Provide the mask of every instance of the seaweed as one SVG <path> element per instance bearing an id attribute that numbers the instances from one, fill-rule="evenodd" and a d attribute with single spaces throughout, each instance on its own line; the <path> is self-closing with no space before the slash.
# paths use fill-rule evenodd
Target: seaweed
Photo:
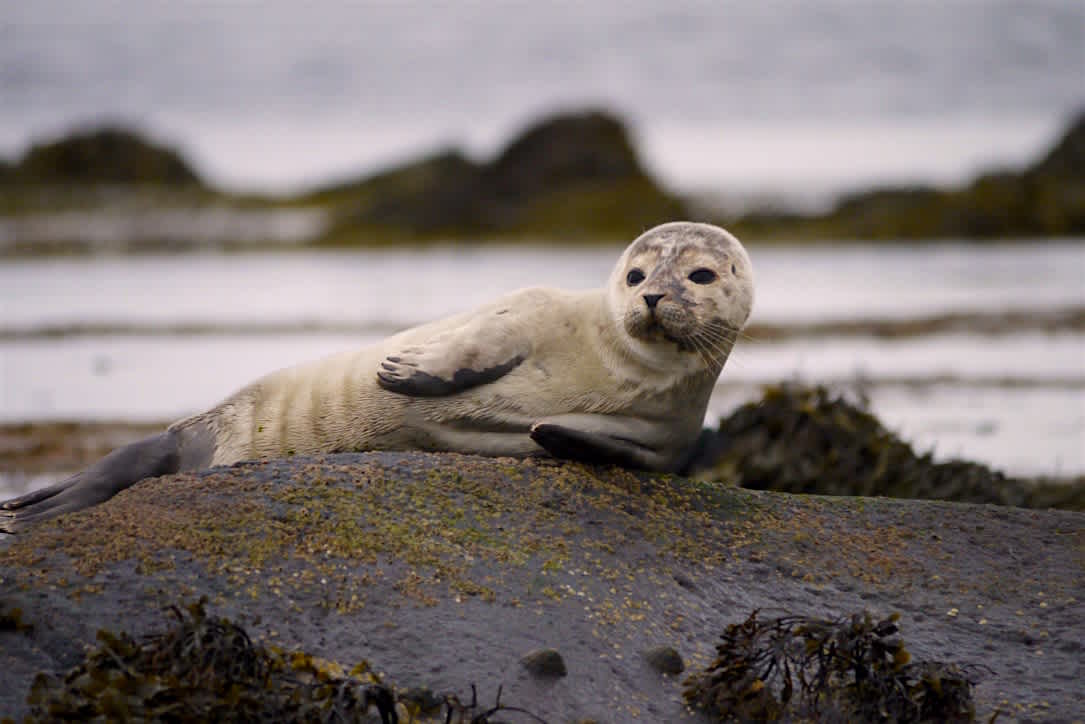
<path id="1" fill-rule="evenodd" d="M 166 633 L 147 636 L 140 642 L 125 633 L 117 635 L 103 630 L 98 633 L 98 644 L 81 664 L 59 678 L 38 674 L 27 698 L 32 710 L 26 721 L 84 720 L 102 716 L 109 720 L 151 720 L 169 722 L 200 720 L 231 722 L 277 721 L 320 722 L 358 720 L 374 706 L 383 724 L 398 724 L 394 692 L 371 674 L 364 662 L 351 670 L 358 678 L 333 676 L 309 655 L 254 645 L 244 629 L 230 621 L 206 615 L 203 598 L 183 611 L 171 606 L 178 624 Z"/>
<path id="2" fill-rule="evenodd" d="M 796 383 L 766 387 L 761 400 L 741 406 L 721 422 L 717 431 L 701 436 L 700 448 L 691 467 L 698 477 L 733 482 L 745 488 L 811 494 L 879 496 L 946 500 L 1042 508 L 1085 509 L 1085 482 L 1052 483 L 1015 479 L 977 463 L 959 460 L 936 463 L 930 453 L 918 454 L 909 444 L 884 427 L 870 411 L 863 396 L 853 402 L 823 386 L 808 387 Z"/>
<path id="3" fill-rule="evenodd" d="M 307 653 L 254 644 L 244 628 L 226 619 L 207 615 L 204 597 L 187 607 L 169 606 L 176 620 L 174 627 L 164 633 L 148 635 L 138 641 L 127 633 L 97 632 L 98 646 L 88 652 L 83 663 L 61 676 L 37 675 L 27 700 L 31 711 L 25 722 L 98 719 L 127 721 L 316 722 L 370 722 L 369 713 L 375 708 L 382 724 L 398 724 L 402 711 L 413 721 L 416 713 L 444 707 L 446 724 L 488 724 L 498 712 L 515 712 L 536 722 L 545 721 L 523 708 L 501 704 L 500 685 L 492 708 L 479 705 L 475 684 L 471 686 L 471 703 L 464 704 L 454 693 L 437 697 L 426 689 L 408 689 L 399 697 L 391 685 L 381 681 L 364 660 L 342 677 L 339 664 L 321 660 Z"/>
<path id="4" fill-rule="evenodd" d="M 777 720 L 800 719 L 889 722 L 973 721 L 975 712 L 971 692 L 978 667 L 936 662 L 913 662 L 899 634 L 898 614 L 876 621 L 868 611 L 833 620 L 791 615 L 761 621 L 756 610 L 743 622 L 726 626 L 713 663 L 686 680 L 683 693 L 688 702 L 720 720 Z"/>
<path id="5" fill-rule="evenodd" d="M 494 707 L 484 708 L 478 702 L 476 685 L 471 684 L 472 695 L 470 704 L 462 704 L 457 697 L 453 696 L 446 697 L 447 712 L 444 720 L 445 724 L 497 724 L 496 720 L 492 723 L 490 717 L 501 711 L 512 712 L 517 712 L 525 715 L 535 722 L 546 724 L 545 720 L 522 708 L 502 705 L 500 701 L 502 687 L 498 686 Z"/>

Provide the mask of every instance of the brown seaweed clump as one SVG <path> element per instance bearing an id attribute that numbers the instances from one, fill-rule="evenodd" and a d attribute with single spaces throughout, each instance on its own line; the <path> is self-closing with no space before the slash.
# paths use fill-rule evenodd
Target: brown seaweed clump
<path id="1" fill-rule="evenodd" d="M 978 463 L 958 460 L 936 463 L 930 453 L 917 454 L 910 445 L 887 429 L 861 403 L 856 404 L 822 386 L 786 385 L 768 387 L 759 401 L 741 406 L 724 420 L 692 468 L 701 477 L 737 482 L 741 487 L 794 493 L 932 499 L 1038 508 L 1053 507 L 1085 511 L 1085 483 L 1043 483 L 1014 479 Z"/>
<path id="2" fill-rule="evenodd" d="M 911 662 L 899 633 L 897 614 L 877 622 L 866 612 L 831 621 L 795 615 L 760 621 L 756 610 L 742 623 L 726 626 L 715 660 L 703 671 L 687 679 L 683 693 L 688 702 L 722 721 L 810 719 L 827 721 L 917 722 L 974 720 L 972 668 L 933 662 Z"/>
<path id="3" fill-rule="evenodd" d="M 369 673 L 367 664 L 358 664 L 350 673 L 361 678 L 334 676 L 309 655 L 285 652 L 254 645 L 244 630 L 230 621 L 207 616 L 202 601 L 187 607 L 187 614 L 173 606 L 179 624 L 172 630 L 137 641 L 128 635 L 99 631 L 97 648 L 89 653 L 84 662 L 59 679 L 39 673 L 27 698 L 32 710 L 26 721 L 88 720 L 221 721 L 225 722 L 292 721 L 303 722 L 358 721 L 374 706 L 383 724 L 398 723 L 394 693 Z"/>

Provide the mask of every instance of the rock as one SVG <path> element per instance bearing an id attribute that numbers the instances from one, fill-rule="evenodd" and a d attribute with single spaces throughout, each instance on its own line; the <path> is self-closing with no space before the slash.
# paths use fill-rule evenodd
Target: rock
<path id="1" fill-rule="evenodd" d="M 1072 119 L 1063 135 L 1040 160 L 1020 171 L 1001 169 L 985 171 L 964 187 L 944 189 L 925 186 L 877 188 L 845 194 L 828 213 L 805 215 L 753 210 L 739 218 L 721 220 L 741 237 L 800 237 L 894 241 L 902 239 L 1033 237 L 1085 234 L 1085 110 Z"/>
<path id="2" fill-rule="evenodd" d="M 685 669 L 685 665 L 680 655 L 673 647 L 663 645 L 654 647 L 645 651 L 643 655 L 645 659 L 652 668 L 661 673 L 671 676 L 676 676 L 682 673 Z"/>
<path id="3" fill-rule="evenodd" d="M 34 145 L 24 156 L 11 174 L 14 179 L 25 184 L 69 184 L 82 185 L 99 184 L 128 185 L 199 186 L 201 182 L 194 170 L 177 151 L 154 143 L 131 130 L 119 127 L 103 127 L 96 129 L 79 131 L 57 140 Z"/>
<path id="4" fill-rule="evenodd" d="M 521 203 L 535 196 L 557 192 L 570 185 L 585 183 L 606 183 L 645 178 L 646 174 L 633 147 L 627 129 L 618 118 L 600 111 L 590 111 L 582 113 L 556 116 L 542 120 L 521 133 L 483 170 L 482 179 L 487 191 L 496 199 Z"/>
<path id="5" fill-rule="evenodd" d="M 521 663 L 528 672 L 537 677 L 544 678 L 559 678 L 567 675 L 566 665 L 560 653 L 553 649 L 544 648 L 533 650 L 521 658 Z"/>
<path id="6" fill-rule="evenodd" d="M 511 236 L 535 233 L 559 237 L 607 234 L 628 239 L 647 227 L 687 215 L 683 203 L 663 190 L 644 170 L 622 121 L 599 110 L 545 118 L 513 139 L 491 162 L 476 164 L 453 148 L 360 181 L 322 189 L 307 197 L 307 201 L 333 203 L 340 209 L 339 221 L 323 241 L 327 244 L 354 243 L 376 233 L 420 237 L 445 236 Z"/>
<path id="7" fill-rule="evenodd" d="M 722 630 L 757 609 L 831 620 L 866 608 L 878 619 L 897 610 L 916 658 L 987 666 L 974 691 L 978 719 L 988 720 L 997 708 L 1010 718 L 1070 720 L 1079 708 L 1080 623 L 1085 617 L 1085 514 L 911 500 L 784 495 L 664 475 L 576 464 L 425 453 L 364 453 L 263 461 L 143 481 L 97 507 L 48 521 L 25 534 L 0 539 L 0 622 L 0 676 L 0 712 L 19 721 L 29 713 L 26 697 L 37 673 L 60 674 L 80 665 L 101 628 L 137 641 L 162 630 L 171 606 L 186 607 L 206 596 L 207 615 L 242 626 L 254 646 L 304 652 L 304 661 L 339 662 L 342 676 L 361 660 L 390 687 L 419 681 L 466 704 L 477 686 L 476 715 L 496 705 L 521 708 L 547 721 L 706 721 L 684 708 L 680 677 L 663 677 L 644 663 L 642 653 L 664 641 L 700 666 L 714 659 Z M 528 676 L 519 660 L 541 640 L 559 653 L 570 674 L 555 679 Z"/>
<path id="8" fill-rule="evenodd" d="M 1028 175 L 1049 177 L 1066 181 L 1085 182 L 1085 108 L 1071 122 L 1064 134 L 1049 152 L 1045 156 L 1026 171 Z"/>
<path id="9" fill-rule="evenodd" d="M 378 173 L 363 180 L 322 189 L 306 197 L 307 202 L 329 203 L 339 209 L 337 222 L 323 243 L 353 242 L 352 233 L 360 227 L 385 233 L 399 233 L 422 236 L 441 233 L 467 223 L 466 215 L 476 202 L 479 167 L 456 149 L 448 149 L 414 162 Z"/>

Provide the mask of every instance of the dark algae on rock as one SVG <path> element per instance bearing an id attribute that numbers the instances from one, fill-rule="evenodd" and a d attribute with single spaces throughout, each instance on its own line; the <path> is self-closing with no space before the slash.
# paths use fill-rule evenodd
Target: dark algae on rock
<path id="1" fill-rule="evenodd" d="M 1046 482 L 1017 480 L 974 462 L 955 460 L 936 464 L 930 454 L 917 454 L 909 444 L 884 427 L 866 408 L 827 388 L 786 384 L 767 388 L 760 400 L 742 406 L 725 419 L 705 442 L 705 450 L 695 464 L 699 477 L 733 483 L 753 489 L 800 493 L 934 499 L 1028 507 L 1085 510 L 1085 484 L 1081 482 Z"/>
<path id="2" fill-rule="evenodd" d="M 398 724 L 394 693 L 374 676 L 364 661 L 354 667 L 348 677 L 334 671 L 336 667 L 306 654 L 253 644 L 244 629 L 228 620 L 208 616 L 202 600 L 183 611 L 175 606 L 176 626 L 166 632 L 137 640 L 126 633 L 116 634 L 103 630 L 97 634 L 97 646 L 86 655 L 85 661 L 61 676 L 38 675 L 28 696 L 31 710 L 26 722 L 106 720 L 179 722 L 192 721 L 255 722 L 288 721 L 305 722 L 359 721 L 372 707 L 379 715 L 382 724 Z"/>
<path id="3" fill-rule="evenodd" d="M 684 695 L 689 702 L 721 721 L 775 721 L 780 720 L 890 722 L 896 723 L 973 721 L 975 717 L 972 689 L 980 667 L 936 662 L 913 662 L 899 634 L 898 614 L 876 621 L 867 611 L 833 620 L 791 615 L 764 620 L 756 610 L 743 622 L 727 625 L 717 649 L 717 656 L 706 669 L 686 679 Z"/>
<path id="4" fill-rule="evenodd" d="M 82 662 L 61 675 L 38 674 L 27 699 L 31 709 L 24 722 L 104 720 L 174 722 L 204 721 L 227 722 L 264 722 L 361 723 L 379 720 L 383 724 L 424 720 L 484 724 L 497 713 L 519 713 L 535 721 L 544 721 L 522 708 L 502 703 L 500 685 L 492 707 L 479 702 L 477 688 L 472 684 L 470 698 L 449 694 L 440 697 L 429 690 L 414 688 L 398 692 L 371 670 L 368 661 L 361 661 L 347 672 L 336 662 L 322 660 L 307 653 L 254 643 L 243 627 L 227 619 L 211 616 L 206 610 L 206 598 L 182 608 L 172 604 L 169 608 L 175 618 L 173 628 L 137 639 L 125 632 L 98 631 L 96 645 L 88 651 Z"/>

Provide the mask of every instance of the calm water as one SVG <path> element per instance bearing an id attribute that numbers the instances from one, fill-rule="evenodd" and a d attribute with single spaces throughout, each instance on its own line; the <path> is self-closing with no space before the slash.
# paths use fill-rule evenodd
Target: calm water
<path id="1" fill-rule="evenodd" d="M 14 260 L 0 263 L 0 419 L 7 421 L 58 419 L 170 419 L 207 407 L 267 371 L 369 342 L 402 327 L 472 307 L 500 293 L 531 284 L 587 289 L 605 279 L 620 249 L 450 248 L 420 251 L 159 256 Z M 797 337 L 771 342 L 744 340 L 725 368 L 710 412 L 713 419 L 758 394 L 759 385 L 786 379 L 845 384 L 861 380 L 878 415 L 916 444 L 942 457 L 967 456 L 1021 474 L 1085 473 L 1085 335 L 1080 330 L 1046 331 L 1025 329 L 1012 334 L 982 335 L 965 331 L 885 340 L 867 336 Z M 1085 306 L 1085 242 L 1033 245 L 902 247 L 752 248 L 759 293 L 752 321 L 795 324 L 844 319 L 903 320 L 959 311 L 1036 311 Z M 97 325 L 98 331 L 60 334 L 82 325 Z"/>
<path id="2" fill-rule="evenodd" d="M 875 180 L 956 180 L 988 163 L 1020 163 L 1048 144 L 1071 113 L 1085 105 L 1085 5 L 1078 0 L 963 0 L 951 2 L 759 1 L 661 3 L 654 0 L 600 0 L 596 2 L 356 2 L 313 5 L 277 0 L 257 3 L 38 0 L 4 3 L 0 23 L 0 155 L 16 155 L 34 139 L 95 118 L 122 119 L 140 124 L 166 140 L 179 142 L 215 181 L 237 186 L 281 189 L 350 174 L 453 142 L 485 156 L 537 113 L 588 103 L 613 106 L 631 119 L 651 165 L 678 188 L 723 188 L 743 193 L 765 188 L 818 192 Z"/>

